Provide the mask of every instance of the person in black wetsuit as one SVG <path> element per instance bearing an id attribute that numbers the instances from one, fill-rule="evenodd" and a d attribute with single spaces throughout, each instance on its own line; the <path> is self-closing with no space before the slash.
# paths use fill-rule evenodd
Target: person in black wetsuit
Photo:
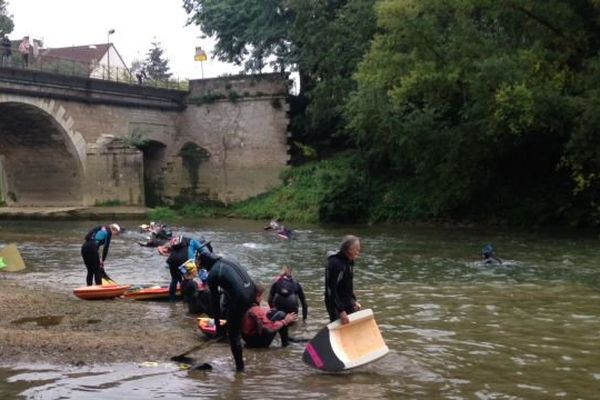
<path id="1" fill-rule="evenodd" d="M 151 233 L 146 242 L 138 242 L 139 246 L 150 247 L 156 247 L 165 245 L 173 236 L 171 231 L 167 229 L 166 225 L 162 224 L 156 224 L 152 221 L 149 225 L 142 224 L 139 228 L 143 231 Z"/>
<path id="2" fill-rule="evenodd" d="M 357 301 L 353 289 L 353 274 L 354 260 L 360 255 L 360 241 L 358 237 L 352 235 L 348 235 L 343 238 L 340 248 L 338 252 L 329 256 L 327 262 L 325 276 L 325 303 L 331 322 L 340 319 L 342 324 L 349 323 L 348 314 L 352 313 L 361 309 L 361 305 Z"/>
<path id="3" fill-rule="evenodd" d="M 299 308 L 299 301 L 302 306 L 302 318 L 304 323 L 307 319 L 308 307 L 303 289 L 301 285 L 293 276 L 293 271 L 292 267 L 284 266 L 276 280 L 271 287 L 268 298 L 268 303 L 270 307 L 286 313 L 294 313 L 298 314 Z"/>
<path id="4" fill-rule="evenodd" d="M 256 286 L 246 270 L 236 262 L 220 257 L 212 253 L 202 253 L 199 258 L 201 267 L 208 271 L 207 284 L 210 290 L 212 311 L 218 337 L 224 337 L 224 328 L 219 324 L 222 314 L 219 287 L 227 297 L 227 322 L 226 327 L 229 338 L 231 351 L 235 362 L 236 370 L 240 372 L 244 371 L 244 364 L 241 341 L 241 326 L 244 315 L 254 302 L 256 298 Z"/>
<path id="5" fill-rule="evenodd" d="M 493 248 L 491 244 L 487 244 L 483 247 L 482 252 L 482 258 L 484 263 L 487 264 L 501 264 L 503 263 L 501 259 L 495 255 Z"/>
<path id="6" fill-rule="evenodd" d="M 116 224 L 112 224 L 107 226 L 100 225 L 93 228 L 86 234 L 85 239 L 81 249 L 81 254 L 87 269 L 86 283 L 89 287 L 95 282 L 96 286 L 102 284 L 102 277 L 108 278 L 104 270 L 104 262 L 107 257 L 111 240 L 113 234 L 118 235 L 120 231 L 120 226 Z M 102 254 L 100 257 L 99 250 L 100 246 L 103 246 Z"/>

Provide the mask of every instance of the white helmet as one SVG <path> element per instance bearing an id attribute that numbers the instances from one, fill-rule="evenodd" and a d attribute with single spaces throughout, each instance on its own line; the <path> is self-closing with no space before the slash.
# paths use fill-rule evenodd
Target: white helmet
<path id="1" fill-rule="evenodd" d="M 114 223 L 110 225 L 110 229 L 115 232 L 118 233 L 122 230 L 121 229 L 119 225 L 115 223 Z"/>

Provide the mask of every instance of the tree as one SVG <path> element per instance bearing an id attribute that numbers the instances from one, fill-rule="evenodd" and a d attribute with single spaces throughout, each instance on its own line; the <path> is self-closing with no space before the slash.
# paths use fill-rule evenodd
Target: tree
<path id="1" fill-rule="evenodd" d="M 163 58 L 164 50 L 160 47 L 160 43 L 156 42 L 151 43 L 153 47 L 148 51 L 144 66 L 145 71 L 149 78 L 158 81 L 163 81 L 168 80 L 171 76 L 173 74 L 169 72 L 168 60 Z"/>
<path id="2" fill-rule="evenodd" d="M 352 76 L 374 33 L 375 19 L 373 7 L 374 0 L 341 0 L 323 1 L 301 0 L 184 0 L 184 7 L 191 17 L 191 21 L 199 26 L 202 31 L 216 38 L 215 56 L 223 61 L 243 64 L 248 71 L 262 71 L 267 64 L 280 71 L 298 71 L 300 78 L 300 92 L 297 98 L 292 99 L 292 130 L 294 138 L 302 144 L 309 144 L 323 149 L 332 145 L 332 138 L 343 130 L 340 124 L 341 110 L 349 92 L 356 88 Z M 333 143 L 339 145 L 339 141 Z"/>
<path id="3" fill-rule="evenodd" d="M 286 0 L 184 0 L 184 8 L 191 17 L 191 21 L 200 27 L 205 34 L 215 37 L 217 41 L 214 54 L 219 60 L 240 65 L 244 64 L 247 71 L 261 71 L 268 63 L 268 58 L 273 58 L 271 65 L 281 66 L 281 70 L 293 63 L 293 45 L 289 37 L 289 27 L 293 20 L 293 14 Z"/>
<path id="4" fill-rule="evenodd" d="M 382 203 L 388 202 L 402 217 L 414 212 L 416 203 L 421 217 L 458 216 L 479 211 L 492 218 L 502 218 L 502 213 L 512 212 L 510 218 L 524 222 L 543 223 L 565 220 L 574 223 L 600 221 L 598 176 L 600 150 L 597 130 L 598 78 L 599 25 L 600 9 L 597 1 L 560 1 L 422 0 L 386 1 L 377 4 L 378 33 L 356 76 L 359 88 L 347 106 L 346 113 L 354 139 L 367 156 L 372 172 L 380 178 Z M 577 178 L 581 195 L 575 193 Z M 575 178 L 570 183 L 568 173 Z"/>
<path id="5" fill-rule="evenodd" d="M 14 23 L 12 19 L 12 16 L 8 14 L 7 6 L 8 2 L 5 0 L 0 0 L 0 34 L 9 34 L 13 31 L 14 27 Z"/>

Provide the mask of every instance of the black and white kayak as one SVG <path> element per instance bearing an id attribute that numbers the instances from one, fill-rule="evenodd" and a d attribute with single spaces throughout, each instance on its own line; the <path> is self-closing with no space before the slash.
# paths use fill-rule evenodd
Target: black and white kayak
<path id="1" fill-rule="evenodd" d="M 366 309 L 348 315 L 350 322 L 343 326 L 340 320 L 332 322 L 318 332 L 316 336 L 306 346 L 303 356 L 303 361 L 312 366 L 323 371 L 334 372 L 350 369 L 375 361 L 388 353 L 389 349 L 384 341 L 371 309 Z"/>

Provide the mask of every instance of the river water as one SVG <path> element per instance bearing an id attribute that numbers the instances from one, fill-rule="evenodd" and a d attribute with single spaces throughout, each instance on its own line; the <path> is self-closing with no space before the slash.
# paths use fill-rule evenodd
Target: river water
<path id="1" fill-rule="evenodd" d="M 258 281 L 269 282 L 283 264 L 293 265 L 310 303 L 308 324 L 298 326 L 292 335 L 311 337 L 328 321 L 322 302 L 323 267 L 326 251 L 336 249 L 343 234 L 354 233 L 362 237 L 362 253 L 355 268 L 355 288 L 363 307 L 372 309 L 391 353 L 375 362 L 341 374 L 324 374 L 302 363 L 303 344 L 293 344 L 286 349 L 245 350 L 247 373 L 235 374 L 228 350 L 212 361 L 213 371 L 181 371 L 167 362 L 144 365 L 126 363 L 78 367 L 57 365 L 3 365 L 0 359 L 0 398 L 57 399 L 153 399 L 157 398 L 300 399 L 326 398 L 365 399 L 396 398 L 429 399 L 598 399 L 600 395 L 600 239 L 574 233 L 537 233 L 448 228 L 392 227 L 388 226 L 298 227 L 295 239 L 286 242 L 262 230 L 263 222 L 221 219 L 196 221 L 172 228 L 189 236 L 210 238 L 216 251 L 239 260 Z M 79 255 L 81 239 L 93 223 L 81 222 L 0 221 L 0 244 L 16 242 L 29 266 L 27 276 L 40 283 L 61 279 L 65 294 L 83 283 L 84 269 Z M 115 281 L 141 284 L 166 283 L 170 279 L 163 259 L 153 251 L 134 244 L 142 236 L 130 231 L 113 240 L 106 269 Z M 477 261 L 483 244 L 491 242 L 508 266 L 485 266 Z M 149 308 L 159 316 L 169 304 L 155 303 Z M 122 221 L 125 226 L 134 227 L 146 221 Z"/>

